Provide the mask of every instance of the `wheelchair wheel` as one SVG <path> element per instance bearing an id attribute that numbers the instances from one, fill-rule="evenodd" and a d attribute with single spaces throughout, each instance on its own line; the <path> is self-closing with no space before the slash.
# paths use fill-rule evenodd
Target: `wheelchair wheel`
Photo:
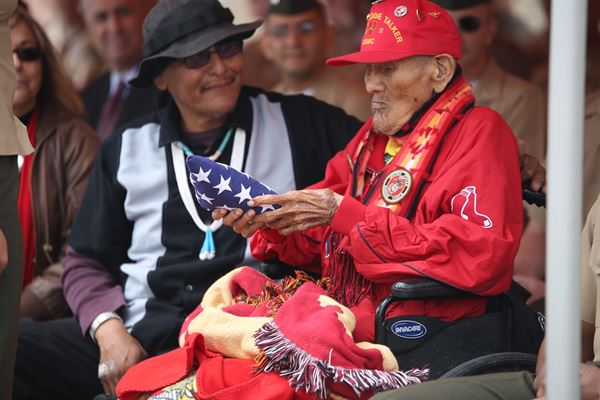
<path id="1" fill-rule="evenodd" d="M 514 352 L 507 352 L 505 353 L 498 353 L 490 354 L 473 359 L 463 363 L 453 368 L 442 375 L 440 379 L 455 377 L 478 375 L 489 373 L 525 370 L 534 373 L 537 359 L 537 355 L 528 353 Z"/>

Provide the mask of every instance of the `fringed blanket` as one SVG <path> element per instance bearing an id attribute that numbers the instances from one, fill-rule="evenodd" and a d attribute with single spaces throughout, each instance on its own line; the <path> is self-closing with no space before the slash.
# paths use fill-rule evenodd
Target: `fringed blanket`
<path id="1" fill-rule="evenodd" d="M 118 384 L 117 391 L 121 400 L 148 399 L 154 400 L 165 399 L 287 399 L 333 398 L 364 399 L 379 391 L 393 389 L 416 383 L 427 378 L 428 369 L 412 369 L 406 372 L 400 371 L 393 355 L 387 347 L 370 343 L 355 343 L 352 336 L 357 321 L 350 310 L 327 296 L 328 280 L 315 280 L 301 273 L 278 284 L 250 268 L 243 267 L 235 270 L 215 282 L 207 292 L 201 304 L 185 321 L 180 337 L 180 348 L 145 361 L 131 368 Z"/>

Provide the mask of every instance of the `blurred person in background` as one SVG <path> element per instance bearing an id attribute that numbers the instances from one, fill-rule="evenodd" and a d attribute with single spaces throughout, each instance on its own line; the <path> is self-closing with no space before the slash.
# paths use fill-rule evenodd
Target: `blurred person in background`
<path id="1" fill-rule="evenodd" d="M 253 86 L 261 88 L 265 90 L 271 90 L 280 79 L 279 72 L 275 65 L 265 57 L 261 48 L 261 39 L 264 33 L 264 29 L 261 25 L 257 30 L 256 34 L 251 37 L 244 45 L 244 69 L 242 73 L 242 84 L 249 86 Z M 270 4 L 270 0 L 250 0 L 247 2 L 248 12 L 252 20 L 257 19 L 266 19 Z M 224 6 L 227 3 L 223 2 Z"/>
<path id="2" fill-rule="evenodd" d="M 142 26 L 145 16 L 157 0 L 80 0 L 81 10 L 86 26 L 91 36 L 94 45 L 108 67 L 108 72 L 90 85 L 82 94 L 85 107 L 85 119 L 96 131 L 99 137 L 103 140 L 110 136 L 117 127 L 153 111 L 156 103 L 156 92 L 154 88 L 134 88 L 127 83 L 137 72 L 139 63 L 142 57 Z"/>
<path id="3" fill-rule="evenodd" d="M 368 13 L 371 1 L 357 0 L 324 0 L 328 13 L 329 21 L 334 27 L 336 34 L 335 39 L 328 56 L 350 53 L 360 46 L 365 27 L 365 20 L 364 16 Z M 339 72 L 363 86 L 364 82 L 365 67 L 361 65 L 352 65 Z"/>
<path id="4" fill-rule="evenodd" d="M 78 95 L 66 76 L 55 52 L 42 28 L 28 13 L 24 7 L 19 6 L 9 22 L 17 84 L 13 99 L 14 114 L 26 125 L 29 139 L 36 149 L 35 154 L 26 156 L 20 171 L 19 210 L 23 233 L 24 249 L 24 290 L 21 297 L 20 315 L 40 320 L 53 319 L 69 313 L 60 281 L 62 273 L 62 261 L 66 239 L 84 193 L 100 142 L 92 130 L 83 120 L 83 106 Z"/>
<path id="5" fill-rule="evenodd" d="M 454 20 L 458 28 L 462 44 L 462 55 L 460 61 L 465 77 L 472 85 L 477 104 L 490 107 L 502 115 L 517 137 L 525 142 L 525 152 L 533 155 L 539 159 L 543 159 L 545 152 L 546 117 L 545 100 L 541 90 L 534 85 L 504 71 L 489 54 L 489 50 L 495 39 L 498 22 L 494 15 L 491 0 L 432 0 L 446 9 Z"/>
<path id="6" fill-rule="evenodd" d="M 515 260 L 515 279 L 532 294 L 528 302 L 536 309 L 542 309 L 545 292 L 545 242 L 546 232 L 545 209 L 533 209 L 527 229 L 521 243 L 521 248 Z M 583 199 L 581 219 L 583 223 L 595 200 L 600 193 L 600 178 L 598 172 L 600 168 L 600 90 L 597 90 L 586 96 L 584 118 L 584 143 L 583 166 Z"/>
<path id="7" fill-rule="evenodd" d="M 104 63 L 93 46 L 88 33 L 85 28 L 79 9 L 79 0 L 25 0 L 30 14 L 43 28 L 60 58 L 68 77 L 78 91 L 82 91 L 92 82 L 99 78 L 105 71 Z"/>
<path id="8" fill-rule="evenodd" d="M 473 91 L 477 104 L 487 106 L 501 114 L 519 139 L 521 151 L 532 155 L 541 160 L 545 157 L 546 113 L 545 98 L 541 90 L 536 86 L 503 70 L 490 55 L 490 49 L 496 37 L 498 22 L 494 13 L 491 0 L 432 0 L 446 9 L 457 25 L 462 45 L 462 54 L 460 61 L 465 77 L 473 86 Z M 540 276 L 540 266 L 543 271 L 543 256 L 540 252 L 543 248 L 543 227 L 538 220 L 526 219 L 521 245 L 515 261 L 515 279 L 532 293 L 538 293 L 531 298 L 532 302 L 541 295 L 539 281 L 530 278 Z M 528 213 L 539 213 L 534 206 L 526 206 Z"/>
<path id="9" fill-rule="evenodd" d="M 317 0 L 282 0 L 271 4 L 265 23 L 265 31 L 262 37 L 262 49 L 266 58 L 274 63 L 280 75 L 280 81 L 271 89 L 286 94 L 306 94 L 344 109 L 347 113 L 365 121 L 371 114 L 370 97 L 361 85 L 344 77 L 338 73 L 326 68 L 325 59 L 335 37 L 335 30 L 327 21 L 323 5 Z"/>
<path id="10" fill-rule="evenodd" d="M 17 5 L 17 0 L 0 0 L 0 192 L 0 356 L 0 398 L 9 399 L 12 392 L 12 379 L 17 338 L 19 298 L 21 289 L 22 273 L 23 246 L 17 204 L 19 182 L 17 160 L 17 155 L 26 155 L 34 151 L 27 137 L 26 127 L 13 115 L 12 99 L 15 88 L 15 71 L 11 53 L 10 32 L 8 22 Z"/>

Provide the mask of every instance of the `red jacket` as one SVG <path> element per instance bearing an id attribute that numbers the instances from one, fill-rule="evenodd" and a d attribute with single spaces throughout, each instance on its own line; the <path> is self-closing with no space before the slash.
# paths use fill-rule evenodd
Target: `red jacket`
<path id="1" fill-rule="evenodd" d="M 258 231 L 251 240 L 252 256 L 265 261 L 276 259 L 288 264 L 319 272 L 330 262 L 326 242 L 333 230 L 351 238 L 346 250 L 353 258 L 356 269 L 363 277 L 382 287 L 382 292 L 389 293 L 390 284 L 400 279 L 418 276 L 428 276 L 464 290 L 485 296 L 498 294 L 508 289 L 512 278 L 513 262 L 519 245 L 522 228 L 522 206 L 518 151 L 514 135 L 499 114 L 485 107 L 474 107 L 447 133 L 417 206 L 415 216 L 410 220 L 392 213 L 389 209 L 375 206 L 365 206 L 351 196 L 351 170 L 347 155 L 353 155 L 361 138 L 359 134 L 328 163 L 325 178 L 310 188 L 329 188 L 345 196 L 330 226 L 323 226 L 285 237 L 272 230 Z M 460 299 L 433 301 L 406 301 L 391 310 L 392 315 L 427 315 L 449 320 L 482 314 L 485 309 L 486 299 Z M 365 298 L 351 310 L 358 317 L 355 341 L 373 340 L 373 318 L 376 305 L 382 298 Z M 368 165 L 376 171 L 383 167 L 383 154 L 388 138 L 380 135 Z"/>

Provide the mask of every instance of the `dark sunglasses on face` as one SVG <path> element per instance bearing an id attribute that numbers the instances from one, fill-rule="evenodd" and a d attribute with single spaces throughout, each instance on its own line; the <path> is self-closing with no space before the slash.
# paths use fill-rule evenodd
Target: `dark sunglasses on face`
<path id="1" fill-rule="evenodd" d="M 191 56 L 181 59 L 188 69 L 197 69 L 203 67 L 209 63 L 212 55 L 212 53 L 217 53 L 221 59 L 225 59 L 230 58 L 240 53 L 241 53 L 243 45 L 241 40 L 237 40 L 214 44 L 214 50 L 209 48 L 199 52 Z"/>
<path id="2" fill-rule="evenodd" d="M 458 26 L 461 31 L 471 33 L 476 31 L 480 28 L 481 24 L 481 20 L 479 17 L 473 16 L 462 16 L 458 21 Z"/>
<path id="3" fill-rule="evenodd" d="M 13 49 L 13 53 L 17 55 L 17 56 L 21 62 L 29 62 L 38 60 L 41 58 L 42 54 L 40 49 L 35 47 L 25 47 L 21 48 Z"/>

